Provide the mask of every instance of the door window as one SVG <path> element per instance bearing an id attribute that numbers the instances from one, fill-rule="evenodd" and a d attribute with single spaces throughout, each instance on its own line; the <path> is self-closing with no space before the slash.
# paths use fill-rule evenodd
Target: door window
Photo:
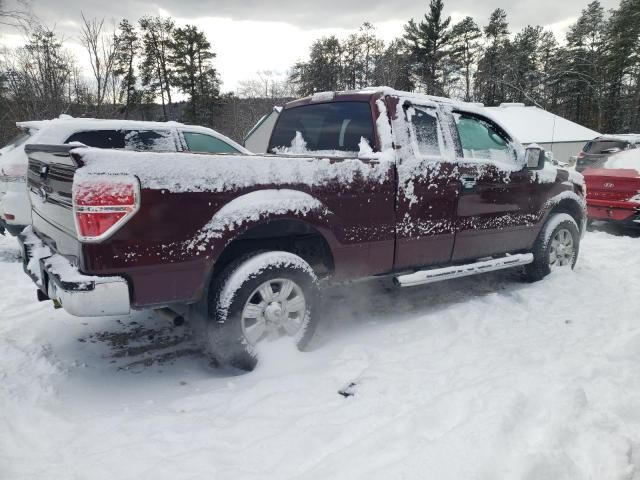
<path id="1" fill-rule="evenodd" d="M 465 159 L 474 159 L 489 160 L 504 163 L 514 163 L 516 160 L 516 155 L 506 134 L 500 130 L 490 122 L 474 116 L 459 114 L 455 114 L 455 121 L 463 153 Z"/>
<path id="2" fill-rule="evenodd" d="M 239 153 L 238 150 L 233 147 L 222 140 L 210 135 L 193 132 L 182 132 L 189 151 L 201 153 Z"/>
<path id="3" fill-rule="evenodd" d="M 442 152 L 442 135 L 437 118 L 435 109 L 422 107 L 411 107 L 407 109 L 407 118 L 410 124 L 410 129 L 415 153 L 426 156 L 440 156 Z"/>

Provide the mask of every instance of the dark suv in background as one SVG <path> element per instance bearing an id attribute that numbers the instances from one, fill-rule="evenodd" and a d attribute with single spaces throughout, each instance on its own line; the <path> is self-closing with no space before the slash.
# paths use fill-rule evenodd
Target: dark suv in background
<path id="1" fill-rule="evenodd" d="M 588 168 L 601 168 L 610 156 L 621 151 L 637 148 L 640 143 L 640 134 L 621 134 L 619 135 L 605 135 L 598 137 L 587 143 L 578 156 L 576 164 L 576 171 L 581 172 Z"/>

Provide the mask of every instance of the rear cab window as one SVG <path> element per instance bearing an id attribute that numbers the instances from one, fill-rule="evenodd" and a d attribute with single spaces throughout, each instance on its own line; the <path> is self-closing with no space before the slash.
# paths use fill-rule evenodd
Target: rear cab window
<path id="1" fill-rule="evenodd" d="M 91 147 L 109 149 L 119 149 L 153 151 L 176 151 L 177 147 L 173 132 L 169 130 L 145 130 L 124 129 L 120 130 L 98 130 L 75 132 L 64 143 L 78 142 Z"/>
<path id="2" fill-rule="evenodd" d="M 340 152 L 359 152 L 362 139 L 373 149 L 375 145 L 374 138 L 374 128 L 371 108 L 369 102 L 346 101 L 340 102 L 309 104 L 283 110 L 280 115 L 272 133 L 268 149 L 269 153 L 294 153 L 317 152 L 340 154 Z"/>

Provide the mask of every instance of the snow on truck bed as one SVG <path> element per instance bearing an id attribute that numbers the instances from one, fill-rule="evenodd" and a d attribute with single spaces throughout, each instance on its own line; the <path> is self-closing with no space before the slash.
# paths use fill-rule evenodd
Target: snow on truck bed
<path id="1" fill-rule="evenodd" d="M 587 232 L 575 272 L 559 272 L 536 284 L 522 283 L 514 270 L 412 289 L 392 290 L 379 282 L 358 284 L 327 292 L 327 317 L 310 352 L 302 354 L 277 342 L 263 349 L 263 362 L 250 375 L 210 369 L 197 353 L 185 327 L 174 328 L 144 312 L 121 318 L 78 319 L 35 300 L 34 288 L 17 260 L 15 239 L 0 238 L 0 478 L 5 479 L 259 479 L 563 479 L 631 479 L 640 476 L 640 296 L 640 239 Z"/>

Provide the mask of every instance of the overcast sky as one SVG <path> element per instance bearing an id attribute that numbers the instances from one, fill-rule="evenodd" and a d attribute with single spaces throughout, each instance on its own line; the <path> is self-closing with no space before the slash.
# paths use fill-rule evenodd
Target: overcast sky
<path id="1" fill-rule="evenodd" d="M 126 16 L 132 22 L 144 15 L 169 15 L 175 18 L 177 24 L 195 24 L 206 32 L 217 55 L 216 66 L 222 78 L 224 91 L 235 90 L 239 81 L 253 77 L 260 70 L 286 71 L 295 61 L 306 57 L 310 43 L 319 36 L 335 34 L 343 38 L 365 21 L 373 23 L 377 28 L 380 36 L 388 41 L 401 34 L 404 23 L 411 18 L 421 18 L 427 10 L 428 1 L 404 0 L 326 0 L 316 1 L 294 0 L 29 0 L 33 13 L 61 33 L 81 64 L 87 64 L 86 54 L 78 44 L 80 10 L 88 17 L 102 17 L 117 21 Z M 468 15 L 484 26 L 493 8 L 501 7 L 507 11 L 511 31 L 516 31 L 528 24 L 548 26 L 561 40 L 567 28 L 590 0 L 496 0 L 485 2 L 474 0 L 445 0 L 445 14 L 451 15 L 454 22 Z M 5 45 L 13 46 L 23 42 L 22 37 L 5 29 L 0 41 Z M 619 4 L 619 0 L 600 0 L 604 8 L 614 8 Z"/>

